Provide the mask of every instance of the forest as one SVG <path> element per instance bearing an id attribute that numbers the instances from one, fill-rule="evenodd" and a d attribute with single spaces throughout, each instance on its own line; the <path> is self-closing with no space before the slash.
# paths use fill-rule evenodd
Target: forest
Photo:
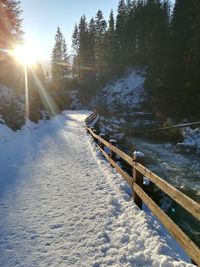
<path id="1" fill-rule="evenodd" d="M 200 2 L 195 0 L 178 0 L 174 2 L 167 0 L 120 0 L 116 14 L 111 10 L 108 22 L 104 17 L 103 12 L 99 9 L 94 17 L 87 19 L 85 15 L 81 16 L 80 21 L 75 24 L 72 36 L 73 55 L 68 54 L 69 49 L 59 26 L 55 36 L 55 44 L 52 50 L 51 65 L 51 72 L 47 73 L 39 63 L 34 66 L 34 71 L 41 82 L 52 95 L 61 109 L 67 106 L 68 102 L 59 91 L 67 91 L 69 87 L 79 89 L 80 96 L 89 102 L 89 98 L 101 90 L 104 85 L 114 80 L 130 68 L 139 68 L 145 72 L 145 89 L 149 96 L 148 106 L 157 117 L 163 120 L 167 117 L 179 119 L 196 119 L 200 114 L 199 106 L 200 99 Z M 22 43 L 25 34 L 22 28 L 22 12 L 19 1 L 13 0 L 0 0 L 0 83 L 6 85 L 14 91 L 16 95 L 23 96 L 24 81 L 23 76 L 23 68 L 16 63 L 9 52 L 16 43 Z M 44 108 L 37 89 L 37 84 L 34 80 L 32 70 L 28 70 L 28 77 L 31 94 L 30 98 L 31 110 L 30 118 L 35 121 L 40 116 L 38 112 Z M 1 100 L 1 114 L 9 113 L 5 110 L 13 110 L 12 115 L 17 116 L 15 111 L 17 103 L 14 99 L 12 105 L 6 105 Z M 19 125 L 23 119 L 23 113 Z"/>

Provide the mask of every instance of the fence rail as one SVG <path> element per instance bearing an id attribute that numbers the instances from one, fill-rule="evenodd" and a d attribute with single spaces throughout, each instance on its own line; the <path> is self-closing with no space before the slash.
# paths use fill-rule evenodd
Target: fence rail
<path id="1" fill-rule="evenodd" d="M 97 117 L 97 113 L 92 113 L 86 120 L 86 128 L 87 132 L 91 135 L 98 146 L 103 155 L 124 179 L 129 185 L 133 191 L 133 197 L 136 204 L 142 209 L 142 202 L 144 202 L 147 206 L 159 220 L 182 247 L 189 256 L 190 256 L 194 263 L 200 266 L 200 249 L 179 227 L 152 199 L 143 189 L 143 177 L 147 178 L 158 187 L 165 193 L 186 210 L 194 217 L 198 220 L 200 220 L 200 204 L 196 202 L 168 183 L 160 177 L 148 169 L 144 166 L 141 157 L 136 153 L 132 158 L 128 155 L 115 146 L 114 140 L 107 141 L 103 138 L 101 134 L 97 135 L 95 130 L 89 127 L 89 123 L 90 123 Z M 116 159 L 116 154 L 131 166 L 133 170 L 133 175 L 131 176 L 126 172 L 117 164 Z M 110 154 L 109 156 L 104 149 L 105 147 L 109 148 Z"/>

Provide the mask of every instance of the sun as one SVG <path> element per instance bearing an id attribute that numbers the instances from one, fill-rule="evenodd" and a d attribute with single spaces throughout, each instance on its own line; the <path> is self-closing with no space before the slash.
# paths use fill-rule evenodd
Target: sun
<path id="1" fill-rule="evenodd" d="M 26 66 L 30 66 L 34 65 L 38 62 L 39 58 L 40 58 L 39 53 L 35 46 L 31 44 L 25 43 L 26 44 L 21 44 L 16 46 L 13 51 L 12 53 L 16 60 L 20 63 Z"/>

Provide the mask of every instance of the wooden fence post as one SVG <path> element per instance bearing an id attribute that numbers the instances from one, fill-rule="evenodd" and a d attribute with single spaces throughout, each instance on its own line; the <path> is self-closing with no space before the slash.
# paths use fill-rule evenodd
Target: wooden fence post
<path id="1" fill-rule="evenodd" d="M 191 258 L 191 263 L 194 265 L 199 266 L 195 263 L 197 262 L 194 262 Z"/>
<path id="2" fill-rule="evenodd" d="M 93 136 L 94 142 L 97 142 L 97 139 L 94 137 Z M 97 134 L 97 132 L 94 128 L 93 133 L 96 134 Z"/>
<path id="3" fill-rule="evenodd" d="M 143 174 L 142 174 L 139 172 L 134 168 L 133 169 L 133 183 L 135 183 L 141 187 L 142 189 L 143 185 Z M 133 155 L 133 161 L 139 163 L 143 165 L 144 163 L 144 154 L 142 152 L 136 151 L 135 151 Z M 133 197 L 134 201 L 139 208 L 142 209 L 142 199 L 135 193 L 133 188 L 132 187 L 133 191 Z"/>
<path id="4" fill-rule="evenodd" d="M 116 162 L 116 153 L 114 152 L 110 149 L 110 158 L 114 161 Z M 110 139 L 109 142 L 111 145 L 116 146 L 117 145 L 117 141 L 113 139 Z"/>
<path id="5" fill-rule="evenodd" d="M 101 141 L 99 145 L 102 150 L 104 150 L 105 145 L 104 145 Z M 100 133 L 100 137 L 103 139 L 105 139 L 105 134 L 104 133 Z"/>

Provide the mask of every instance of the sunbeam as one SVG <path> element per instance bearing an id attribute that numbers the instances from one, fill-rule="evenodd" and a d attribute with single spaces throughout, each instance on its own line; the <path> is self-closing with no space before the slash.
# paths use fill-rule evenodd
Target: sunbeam
<path id="1" fill-rule="evenodd" d="M 82 67 L 80 64 L 79 69 L 87 70 L 93 72 L 97 71 L 96 70 L 94 67 L 84 66 L 82 64 Z M 55 64 L 60 65 L 72 68 L 74 66 L 72 64 L 68 64 L 60 62 L 54 61 L 52 62 Z"/>
<path id="2" fill-rule="evenodd" d="M 59 114 L 59 109 L 56 104 L 48 93 L 40 80 L 37 75 L 32 68 L 31 71 L 33 75 L 34 80 L 39 93 L 42 101 L 45 107 L 49 112 L 50 114 L 54 116 L 58 114 Z"/>
<path id="3" fill-rule="evenodd" d="M 26 119 L 29 119 L 30 112 L 29 109 L 29 96 L 28 81 L 27 67 L 28 66 L 24 65 L 24 72 L 25 88 L 25 105 L 26 111 L 25 116 L 26 114 Z"/>

